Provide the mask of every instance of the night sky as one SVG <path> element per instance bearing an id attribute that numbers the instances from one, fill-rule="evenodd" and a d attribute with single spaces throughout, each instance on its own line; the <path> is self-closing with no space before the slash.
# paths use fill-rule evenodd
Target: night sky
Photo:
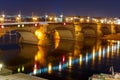
<path id="1" fill-rule="evenodd" d="M 22 14 L 27 15 L 31 15 L 32 13 L 33 12 L 38 15 L 44 15 L 46 13 L 50 14 L 51 13 L 55 13 L 56 15 L 60 15 L 62 13 L 65 15 L 72 15 L 89 16 L 95 16 L 102 17 L 100 16 L 107 17 L 119 17 L 120 15 L 120 0 L 0 0 L 0 12 L 1 14 L 4 10 L 5 15 L 6 14 L 10 15 L 17 14 L 20 10 Z"/>

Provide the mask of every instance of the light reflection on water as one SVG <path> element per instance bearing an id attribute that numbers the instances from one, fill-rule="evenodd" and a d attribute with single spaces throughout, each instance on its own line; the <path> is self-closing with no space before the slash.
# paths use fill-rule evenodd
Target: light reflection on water
<path id="1" fill-rule="evenodd" d="M 66 80 L 68 79 L 73 80 L 78 80 L 81 78 L 85 80 L 94 73 L 97 73 L 106 72 L 108 71 L 104 68 L 108 68 L 112 65 L 116 67 L 116 65 L 119 65 L 117 60 L 119 60 L 119 56 L 120 41 L 116 41 L 110 40 L 106 41 L 102 41 L 94 39 L 87 39 L 83 42 L 77 42 L 64 40 L 58 41 L 60 40 L 50 43 L 53 45 L 46 46 L 42 46 L 24 45 L 18 47 L 17 51 L 19 50 L 15 56 L 14 58 L 7 60 L 9 61 L 4 61 L 3 57 L 7 58 L 6 57 L 4 52 L 6 52 L 6 54 L 14 52 L 14 48 L 12 51 L 12 52 L 9 50 L 2 50 L 1 55 L 0 53 L 1 61 L 3 61 L 7 66 L 7 67 L 16 71 L 19 69 L 19 72 L 22 72 L 27 73 L 31 75 L 35 75 L 54 80 L 58 78 Z M 54 77 L 53 78 L 49 77 L 50 75 Z M 24 68 L 22 71 L 22 67 L 24 67 Z M 16 65 L 13 63 L 17 63 Z M 78 74 L 76 75 L 73 74 Z M 55 74 L 57 75 L 54 75 Z M 80 76 L 77 76 L 78 75 Z"/>
<path id="2" fill-rule="evenodd" d="M 93 44 L 92 46 L 90 45 L 90 43 L 88 44 L 88 46 L 91 46 L 92 47 L 92 50 L 90 50 L 88 49 L 88 50 L 86 49 L 86 52 L 83 54 L 82 51 L 79 50 L 82 49 L 84 47 L 84 44 L 80 45 L 79 46 L 77 45 L 77 48 L 76 45 L 73 45 L 73 44 L 76 44 L 74 43 L 72 44 L 74 47 L 71 47 L 71 46 L 67 46 L 67 47 L 70 47 L 69 49 L 67 48 L 66 49 L 64 47 L 66 47 L 66 45 L 64 45 L 64 47 L 60 47 L 63 46 L 63 45 L 60 46 L 60 44 L 67 44 L 67 42 L 64 43 L 64 42 L 63 43 L 54 43 L 57 44 L 58 47 L 55 47 L 55 49 L 58 49 L 59 48 L 61 50 L 69 51 L 69 53 L 65 57 L 62 57 L 61 61 L 57 62 L 57 66 L 56 63 L 50 63 L 51 65 L 48 65 L 48 67 L 46 66 L 41 68 L 38 68 L 37 72 L 34 74 L 33 73 L 30 73 L 30 75 L 38 75 L 39 74 L 39 75 L 44 73 L 45 74 L 45 73 L 49 73 L 50 74 L 51 73 L 52 74 L 52 72 L 54 72 L 54 71 L 58 71 L 58 72 L 61 71 L 65 69 L 68 68 L 68 71 L 70 71 L 71 73 L 73 65 L 75 65 L 79 63 L 80 65 L 79 66 L 82 66 L 83 63 L 86 63 L 86 65 L 88 65 L 89 66 L 88 64 L 89 62 L 92 64 L 92 67 L 95 69 L 95 65 L 97 64 L 95 62 L 98 61 L 98 64 L 101 64 L 102 61 L 102 59 L 107 58 L 108 60 L 109 58 L 114 58 L 114 56 L 116 52 L 118 53 L 119 50 L 119 45 L 120 45 L 119 43 L 120 41 L 108 41 L 105 46 L 103 46 L 101 45 L 102 43 L 100 41 L 98 43 Z M 74 48 L 74 51 L 70 50 L 71 49 Z M 85 46 L 87 46 L 87 44 L 85 44 Z M 72 55 L 70 54 L 69 53 L 72 53 Z M 65 60 L 65 62 L 63 63 L 64 60 Z M 59 41 L 56 41 L 56 42 L 59 42 Z M 67 59 L 66 61 L 65 59 Z M 92 62 L 90 62 L 92 60 Z M 59 44 L 59 47 L 58 44 Z M 110 55 L 112 55 L 110 56 Z M 80 56 L 78 57 L 78 56 Z M 64 59 L 64 58 L 66 58 Z M 62 48 L 63 48 L 63 49 Z M 71 52 L 72 51 L 72 52 Z M 83 51 L 84 52 L 84 51 Z M 41 59 L 42 60 L 42 59 Z M 40 61 L 40 60 L 39 60 Z M 62 63 L 62 64 L 61 64 Z M 54 65 L 55 64 L 55 65 Z M 111 65 L 111 64 L 110 65 Z"/>

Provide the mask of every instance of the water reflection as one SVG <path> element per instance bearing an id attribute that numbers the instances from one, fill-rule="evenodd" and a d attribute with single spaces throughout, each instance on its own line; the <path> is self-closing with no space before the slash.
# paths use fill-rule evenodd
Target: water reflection
<path id="1" fill-rule="evenodd" d="M 48 73 L 52 73 L 52 63 L 49 63 L 48 66 Z"/>
<path id="2" fill-rule="evenodd" d="M 68 51 L 72 51 L 74 48 L 74 41 L 68 40 L 55 40 L 55 49 L 58 50 Z"/>
<path id="3" fill-rule="evenodd" d="M 7 62 L 11 60 L 12 58 L 13 60 L 15 56 L 19 55 L 20 49 L 19 45 L 17 44 L 0 44 L 0 60 L 1 60 L 5 62 Z"/>
<path id="4" fill-rule="evenodd" d="M 59 50 L 60 49 L 61 51 L 63 50 L 63 51 L 69 51 L 69 53 L 67 55 L 63 56 L 63 55 L 59 55 L 62 56 L 61 58 L 62 58 L 61 60 L 59 59 L 59 61 L 56 62 L 56 61 L 55 62 L 54 61 L 51 63 L 51 61 L 49 62 L 49 59 L 47 60 L 47 59 L 44 60 L 48 61 L 47 64 L 48 64 L 48 68 L 47 65 L 43 67 L 39 67 L 38 70 L 36 71 L 36 74 L 38 75 L 38 74 L 49 73 L 49 74 L 52 74 L 52 72 L 57 71 L 59 72 L 59 71 L 62 71 L 62 70 L 67 69 L 67 67 L 69 72 L 71 72 L 72 69 L 74 64 L 75 65 L 79 63 L 79 64 L 82 67 L 82 65 L 83 63 L 86 63 L 87 66 L 89 64 L 90 65 L 90 63 L 92 63 L 92 65 L 91 65 L 93 67 L 94 70 L 96 65 L 98 65 L 98 64 L 101 65 L 102 64 L 102 61 L 105 58 L 109 59 L 111 54 L 111 58 L 114 57 L 115 53 L 117 52 L 118 53 L 119 50 L 119 45 L 120 45 L 119 41 L 110 41 L 110 40 L 106 42 L 106 44 L 103 45 L 104 41 L 103 41 L 103 43 L 101 41 L 96 43 L 94 42 L 95 43 L 89 44 L 88 45 L 86 44 L 84 45 L 83 43 L 82 45 L 78 45 L 77 43 L 76 45 L 73 46 L 67 46 L 65 44 L 63 44 L 63 42 L 62 41 L 56 41 L 60 43 L 54 43 L 57 44 L 57 47 L 55 48 L 55 50 L 54 50 L 55 51 L 55 50 Z M 86 48 L 86 50 L 87 52 L 84 53 L 84 51 L 80 51 L 80 49 L 82 50 L 82 49 L 85 49 Z M 64 47 L 69 47 L 70 48 L 64 49 L 62 46 L 64 45 Z M 91 49 L 88 49 L 86 47 L 90 48 L 88 46 L 91 46 Z M 69 49 L 73 48 L 73 51 Z M 32 75 L 33 74 L 32 72 L 30 73 Z M 40 50 L 40 51 L 43 51 L 43 50 Z M 55 58 L 58 59 L 58 57 Z M 95 62 L 98 61 L 98 63 Z M 62 42 L 61 44 L 60 42 Z M 72 43 L 72 45 L 74 44 Z M 71 53 L 70 55 L 69 53 Z M 65 43 L 67 43 L 65 42 Z M 60 44 L 58 45 L 58 44 Z M 41 60 L 41 61 L 43 61 Z M 98 67 L 98 68 L 100 68 Z M 75 43 L 74 43 L 75 44 Z M 85 48 L 84 47 L 85 47 Z M 83 52 L 83 53 L 82 52 Z M 44 55 L 44 54 L 43 54 Z M 79 55 L 78 55 L 79 54 Z M 47 56 L 47 55 L 46 55 Z M 60 58 L 60 57 L 59 57 Z"/>
<path id="5" fill-rule="evenodd" d="M 0 51 L 0 61 L 4 63 L 4 66 L 8 68 L 13 70 L 13 74 L 15 72 L 24 72 L 27 67 L 29 67 L 34 64 L 34 57 L 35 53 L 33 53 L 38 51 L 37 46 L 27 45 L 27 44 L 23 46 L 24 45 L 14 44 L 3 44 L 5 45 L 0 45 L 1 46 Z"/>
<path id="6" fill-rule="evenodd" d="M 82 54 L 80 54 L 79 61 L 80 66 L 82 66 Z"/>
<path id="7" fill-rule="evenodd" d="M 101 46 L 100 46 L 98 50 L 98 57 L 99 63 L 100 65 L 102 53 Z"/>
<path id="8" fill-rule="evenodd" d="M 22 45 L 15 45 L 15 47 L 5 50 L 3 45 L 0 45 L 0 60 L 4 62 L 7 66 L 9 68 L 18 72 L 21 72 L 28 73 L 31 75 L 35 75 L 40 76 L 44 74 L 47 75 L 47 74 L 51 75 L 55 73 L 55 74 L 60 76 L 60 75 L 66 79 L 70 78 L 68 79 L 74 80 L 75 77 L 74 77 L 73 73 L 77 74 L 77 72 L 79 76 L 75 75 L 76 76 L 79 78 L 80 77 L 84 77 L 83 74 L 86 74 L 93 73 L 88 71 L 100 70 L 101 72 L 101 68 L 106 66 L 108 67 L 112 65 L 114 65 L 112 66 L 116 65 L 118 63 L 117 60 L 119 61 L 120 51 L 120 41 L 110 40 L 104 41 L 98 40 L 94 38 L 89 38 L 91 39 L 86 39 L 82 42 L 69 41 L 65 40 L 56 40 L 54 43 L 52 40 L 51 45 L 41 46 L 30 45 L 26 44 Z M 8 57 L 12 54 L 15 54 L 11 56 L 13 57 L 12 58 Z M 114 63 L 112 60 L 114 60 L 115 58 L 115 64 Z M 13 44 L 12 46 L 14 46 Z M 5 48 L 7 48 L 6 46 Z"/>
<path id="9" fill-rule="evenodd" d="M 96 52 L 95 51 L 95 47 L 93 47 L 92 56 L 92 65 L 94 65 L 94 63 L 96 56 L 95 58 Z"/>

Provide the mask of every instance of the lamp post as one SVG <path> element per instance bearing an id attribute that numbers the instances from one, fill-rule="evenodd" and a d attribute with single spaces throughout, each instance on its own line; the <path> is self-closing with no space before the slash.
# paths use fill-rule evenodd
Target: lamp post
<path id="1" fill-rule="evenodd" d="M 48 16 L 49 15 L 45 14 L 45 23 L 47 20 Z"/>
<path id="2" fill-rule="evenodd" d="M 5 14 L 2 14 L 2 17 L 5 18 Z"/>
<path id="3" fill-rule="evenodd" d="M 57 22 L 57 17 L 54 17 L 54 21 Z"/>
<path id="4" fill-rule="evenodd" d="M 18 14 L 16 17 L 16 21 L 19 22 L 21 22 L 21 14 Z"/>
<path id="5" fill-rule="evenodd" d="M 60 15 L 61 21 L 62 23 L 63 21 L 63 14 Z"/>

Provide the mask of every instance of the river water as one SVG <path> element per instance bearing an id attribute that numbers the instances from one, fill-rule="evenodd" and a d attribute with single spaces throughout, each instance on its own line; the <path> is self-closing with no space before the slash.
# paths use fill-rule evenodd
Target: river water
<path id="1" fill-rule="evenodd" d="M 111 73 L 109 70 L 110 66 L 113 66 L 115 71 L 119 72 L 120 70 L 120 41 L 110 40 L 101 40 L 94 38 L 86 38 L 82 41 L 78 42 L 66 40 L 59 40 L 51 41 L 49 45 L 45 45 L 39 46 L 27 44 L 19 44 L 14 41 L 16 40 L 13 40 L 8 43 L 2 42 L 2 40 L 1 39 L 0 48 L 0 62 L 4 64 L 4 66 L 2 66 L 12 70 L 13 70 L 13 73 L 17 73 L 20 72 L 40 77 L 46 78 L 50 80 L 88 80 L 88 77 L 92 76 L 93 74 L 104 73 Z"/>

